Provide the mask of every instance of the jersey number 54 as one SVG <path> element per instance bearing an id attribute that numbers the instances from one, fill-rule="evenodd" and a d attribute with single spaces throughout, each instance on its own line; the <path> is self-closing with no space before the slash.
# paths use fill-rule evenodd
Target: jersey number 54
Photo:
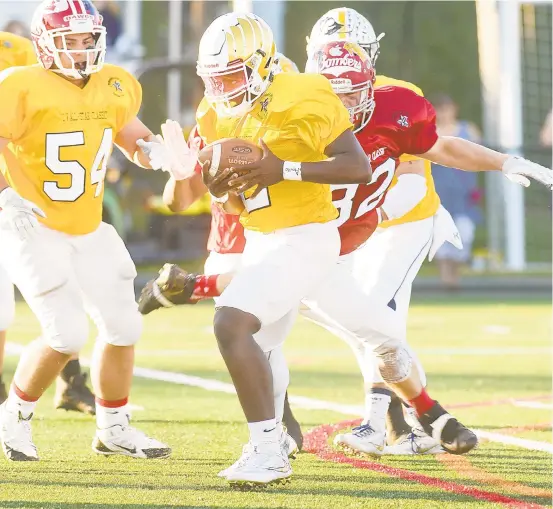
<path id="1" fill-rule="evenodd" d="M 45 181 L 43 187 L 44 192 L 52 201 L 65 202 L 74 202 L 85 193 L 87 171 L 77 160 L 60 160 L 60 149 L 64 147 L 73 147 L 85 145 L 85 138 L 83 130 L 74 132 L 46 134 L 46 149 L 45 166 L 53 173 L 57 175 L 69 175 L 71 179 L 70 187 L 61 187 L 57 181 Z M 101 142 L 90 171 L 90 183 L 96 186 L 94 196 L 97 197 L 101 195 L 109 156 L 111 152 L 113 141 L 111 128 L 105 128 Z"/>

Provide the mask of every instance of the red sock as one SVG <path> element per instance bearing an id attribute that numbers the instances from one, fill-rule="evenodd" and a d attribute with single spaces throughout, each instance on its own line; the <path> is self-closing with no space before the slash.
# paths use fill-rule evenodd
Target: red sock
<path id="1" fill-rule="evenodd" d="M 27 395 L 27 394 L 17 387 L 15 383 L 12 383 L 12 386 L 15 393 L 18 397 L 24 401 L 29 402 L 34 402 L 38 401 L 39 398 L 33 398 Z"/>
<path id="2" fill-rule="evenodd" d="M 120 400 L 105 400 L 98 397 L 96 397 L 95 400 L 97 405 L 101 406 L 105 408 L 119 408 L 125 406 L 128 402 L 128 397 L 124 398 Z"/>
<path id="3" fill-rule="evenodd" d="M 215 297 L 221 295 L 217 288 L 217 283 L 218 275 L 213 275 L 209 276 L 203 275 L 196 276 L 196 281 L 193 293 L 193 297 L 199 299 Z"/>
<path id="4" fill-rule="evenodd" d="M 431 399 L 424 388 L 423 388 L 420 394 L 413 399 L 409 401 L 410 406 L 414 408 L 418 416 L 419 416 L 425 413 L 433 407 L 435 403 L 435 400 Z"/>

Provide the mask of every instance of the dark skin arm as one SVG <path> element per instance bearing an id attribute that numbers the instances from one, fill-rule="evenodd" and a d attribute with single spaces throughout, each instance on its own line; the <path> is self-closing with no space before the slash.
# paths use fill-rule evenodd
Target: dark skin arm
<path id="1" fill-rule="evenodd" d="M 372 170 L 368 159 L 352 131 L 348 129 L 339 136 L 326 148 L 325 153 L 328 159 L 318 162 L 306 162 L 301 165 L 302 181 L 315 183 L 332 184 L 366 183 L 370 181 L 372 176 Z M 253 187 L 258 186 L 252 198 L 258 195 L 262 189 L 275 184 L 283 180 L 283 162 L 269 150 L 261 139 L 261 146 L 264 152 L 264 156 L 259 162 L 243 167 L 240 171 L 247 171 L 246 175 L 231 178 L 228 183 L 230 192 L 241 193 Z"/>

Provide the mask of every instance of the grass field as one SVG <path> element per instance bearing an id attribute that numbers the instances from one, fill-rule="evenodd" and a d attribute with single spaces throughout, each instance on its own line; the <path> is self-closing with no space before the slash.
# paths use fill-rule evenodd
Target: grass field
<path id="1" fill-rule="evenodd" d="M 248 435 L 235 395 L 141 377 L 136 378 L 131 402 L 144 408 L 134 412 L 134 424 L 173 446 L 174 454 L 170 459 L 143 461 L 120 457 L 100 458 L 89 450 L 95 422 L 89 417 L 53 410 L 51 389 L 39 404 L 33 427 L 41 462 L 17 465 L 0 459 L 0 508 L 161 509 L 166 507 L 247 509 L 262 508 L 334 509 L 359 508 L 432 508 L 551 507 L 551 453 L 484 440 L 479 448 L 466 457 L 440 456 L 383 458 L 379 463 L 335 454 L 330 445 L 335 428 L 319 426 L 339 423 L 354 416 L 327 410 L 295 409 L 305 431 L 317 428 L 309 437 L 310 453 L 302 453 L 293 464 L 294 476 L 291 485 L 248 493 L 231 491 L 215 474 L 237 458 Z M 410 320 L 410 340 L 427 369 L 430 393 L 458 416 L 466 424 L 483 431 L 534 442 L 550 443 L 551 393 L 550 302 L 509 303 L 450 301 L 414 303 Z M 212 307 L 208 304 L 157 312 L 147 317 L 144 336 L 137 349 L 137 366 L 226 382 L 230 382 L 211 332 Z M 317 327 L 300 319 L 285 347 L 292 374 L 290 394 L 352 406 L 362 404 L 361 379 L 349 347 Z M 23 345 L 38 335 L 36 320 L 25 306 L 21 304 L 8 341 Z M 17 358 L 7 358 L 7 374 L 12 374 Z"/>

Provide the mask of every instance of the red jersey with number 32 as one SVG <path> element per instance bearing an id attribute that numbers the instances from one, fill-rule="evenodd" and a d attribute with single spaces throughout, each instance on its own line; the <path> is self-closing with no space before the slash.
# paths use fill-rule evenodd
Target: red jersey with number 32
<path id="1" fill-rule="evenodd" d="M 333 201 L 339 212 L 338 222 L 341 239 L 341 255 L 351 253 L 366 242 L 378 226 L 379 220 L 377 209 L 383 202 L 402 154 L 421 154 L 430 150 L 437 140 L 434 108 L 427 100 L 408 89 L 400 87 L 389 86 L 376 89 L 374 94 L 376 106 L 372 118 L 366 127 L 355 135 L 370 160 L 373 172 L 372 181 L 368 184 L 332 185 Z M 213 217 L 208 249 L 220 253 L 238 253 L 243 251 L 245 242 L 238 216 L 227 215 L 219 207 L 213 207 Z"/>
<path id="2" fill-rule="evenodd" d="M 378 226 L 379 218 L 377 210 L 382 204 L 399 162 L 399 157 L 403 154 L 421 154 L 430 150 L 437 140 L 434 108 L 426 99 L 406 88 L 391 86 L 376 88 L 374 96 L 376 105 L 372 118 L 365 128 L 355 135 L 371 162 L 373 177 L 369 184 L 332 185 L 333 201 L 339 212 L 338 222 L 341 239 L 341 255 L 351 253 L 367 241 Z"/>

